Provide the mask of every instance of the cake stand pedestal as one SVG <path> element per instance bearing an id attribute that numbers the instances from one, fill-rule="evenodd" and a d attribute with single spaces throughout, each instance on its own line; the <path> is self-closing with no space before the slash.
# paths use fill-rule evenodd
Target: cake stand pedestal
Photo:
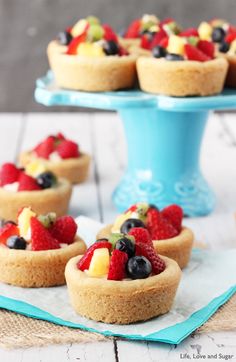
<path id="1" fill-rule="evenodd" d="M 113 200 L 119 211 L 123 211 L 132 204 L 142 200 L 156 205 L 161 208 L 172 203 L 176 203 L 182 206 L 186 215 L 191 216 L 207 215 L 213 210 L 215 202 L 215 195 L 202 175 L 199 164 L 200 149 L 205 127 L 208 117 L 209 111 L 213 110 L 236 109 L 236 90 L 226 90 L 220 95 L 208 97 L 189 97 L 181 98 L 151 95 L 140 91 L 126 91 L 95 93 L 80 92 L 58 89 L 54 83 L 53 75 L 50 71 L 45 77 L 38 80 L 35 92 L 36 101 L 47 106 L 58 105 L 67 105 L 82 107 L 89 107 L 106 110 L 114 110 L 119 113 L 124 126 L 128 148 L 128 165 L 123 177 L 113 194 Z"/>

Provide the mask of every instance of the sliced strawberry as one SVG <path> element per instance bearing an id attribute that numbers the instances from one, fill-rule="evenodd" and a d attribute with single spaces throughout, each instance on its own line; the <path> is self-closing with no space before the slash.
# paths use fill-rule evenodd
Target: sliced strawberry
<path id="1" fill-rule="evenodd" d="M 106 24 L 103 24 L 104 36 L 103 35 L 104 40 L 109 41 L 113 41 L 118 42 L 118 39 L 116 34 L 110 25 Z"/>
<path id="2" fill-rule="evenodd" d="M 160 22 L 160 26 L 162 26 L 166 24 L 171 23 L 175 21 L 173 18 L 169 17 L 167 18 L 166 18 Z"/>
<path id="3" fill-rule="evenodd" d="M 19 178 L 18 192 L 19 191 L 33 191 L 42 190 L 42 189 L 37 183 L 36 179 L 28 175 L 23 172 L 22 172 Z"/>
<path id="4" fill-rule="evenodd" d="M 6 163 L 2 165 L 0 172 L 0 186 L 4 186 L 4 185 L 13 183 L 17 181 L 21 172 L 13 163 Z"/>
<path id="5" fill-rule="evenodd" d="M 214 58 L 215 48 L 214 43 L 211 42 L 206 40 L 200 40 L 197 45 L 197 48 L 212 59 Z"/>
<path id="6" fill-rule="evenodd" d="M 147 36 L 149 35 L 143 34 L 141 37 L 141 39 L 140 44 L 141 48 L 148 50 L 152 49 L 151 48 L 151 42 L 149 37 Z"/>
<path id="7" fill-rule="evenodd" d="M 56 137 L 59 141 L 60 139 L 61 141 L 66 139 L 64 135 L 60 132 L 58 132 L 56 136 Z"/>
<path id="8" fill-rule="evenodd" d="M 77 225 L 73 218 L 70 216 L 62 216 L 57 219 L 53 225 L 49 230 L 50 234 L 61 243 L 70 244 L 74 242 L 75 237 L 77 230 Z"/>
<path id="9" fill-rule="evenodd" d="M 72 40 L 68 46 L 66 53 L 68 55 L 76 55 L 79 44 L 85 42 L 87 37 L 87 30 L 80 35 L 72 39 Z"/>
<path id="10" fill-rule="evenodd" d="M 166 38 L 168 39 L 166 31 L 163 29 L 162 29 L 156 33 L 153 38 L 151 42 L 151 48 L 152 48 L 158 45 L 162 45 L 160 44 L 163 39 Z"/>
<path id="11" fill-rule="evenodd" d="M 33 251 L 48 250 L 55 249 L 59 249 L 60 247 L 59 241 L 55 239 L 36 217 L 31 217 L 30 223 L 31 231 L 31 247 Z"/>
<path id="12" fill-rule="evenodd" d="M 120 46 L 119 47 L 119 56 L 125 56 L 129 55 L 129 53 L 124 47 Z"/>
<path id="13" fill-rule="evenodd" d="M 102 242 L 97 242 L 90 246 L 84 255 L 79 261 L 77 264 L 77 268 L 83 271 L 87 269 L 89 269 L 90 263 L 93 256 L 94 250 L 101 248 L 107 248 L 110 250 L 112 249 L 112 245 L 110 242 L 106 241 L 100 241 Z"/>
<path id="14" fill-rule="evenodd" d="M 182 227 L 183 213 L 183 209 L 179 206 L 174 204 L 165 208 L 161 211 L 161 215 L 172 224 L 175 229 L 179 232 L 180 232 Z"/>
<path id="15" fill-rule="evenodd" d="M 225 42 L 230 44 L 232 42 L 236 39 L 236 32 L 231 33 L 227 34 L 224 40 Z"/>
<path id="16" fill-rule="evenodd" d="M 141 256 L 145 256 L 150 262 L 152 266 L 152 270 L 154 274 L 158 274 L 165 270 L 165 262 L 159 257 L 154 248 L 152 244 L 138 243 L 136 243 L 136 255 Z"/>
<path id="17" fill-rule="evenodd" d="M 141 24 L 141 20 L 139 19 L 135 19 L 129 26 L 125 33 L 124 38 L 138 38 L 140 34 Z"/>
<path id="18" fill-rule="evenodd" d="M 153 208 L 150 208 L 147 213 L 147 228 L 150 233 L 152 240 L 162 240 L 171 238 L 177 236 L 179 233 L 172 225 L 169 221 L 164 218 L 159 211 Z"/>
<path id="19" fill-rule="evenodd" d="M 11 236 L 15 236 L 15 235 L 19 236 L 19 231 L 18 226 L 10 222 L 8 223 L 6 223 L 0 230 L 0 243 L 6 244 L 7 239 Z"/>
<path id="20" fill-rule="evenodd" d="M 211 60 L 211 58 L 205 54 L 200 50 L 194 46 L 190 44 L 185 44 L 184 47 L 186 56 L 188 60 L 198 61 L 202 62 L 206 61 Z"/>
<path id="21" fill-rule="evenodd" d="M 116 249 L 114 250 L 113 250 L 110 262 L 108 274 L 107 280 L 122 280 L 125 278 L 126 274 L 126 264 L 128 260 L 128 255 L 124 252 Z"/>
<path id="22" fill-rule="evenodd" d="M 140 227 L 135 227 L 130 230 L 128 234 L 134 237 L 136 242 L 140 242 L 149 244 L 151 243 L 152 245 L 152 240 L 150 234 L 148 230 Z"/>
<path id="23" fill-rule="evenodd" d="M 137 209 L 137 205 L 135 204 L 131 206 L 124 212 L 126 213 L 130 211 L 131 212 L 135 212 Z"/>
<path id="24" fill-rule="evenodd" d="M 49 136 L 42 142 L 34 148 L 34 151 L 38 157 L 46 159 L 48 159 L 50 155 L 54 150 L 54 147 L 55 137 L 51 136 Z"/>
<path id="25" fill-rule="evenodd" d="M 198 31 L 196 28 L 190 28 L 183 30 L 179 35 L 179 36 L 186 37 L 190 37 L 192 36 L 197 37 L 199 36 Z"/>
<path id="26" fill-rule="evenodd" d="M 164 48 L 167 48 L 169 40 L 169 38 L 168 37 L 164 37 L 160 42 L 159 45 Z"/>
<path id="27" fill-rule="evenodd" d="M 79 157 L 79 149 L 78 145 L 74 142 L 69 140 L 64 140 L 58 145 L 57 150 L 57 151 L 61 158 L 65 159 L 70 158 L 75 158 Z"/>

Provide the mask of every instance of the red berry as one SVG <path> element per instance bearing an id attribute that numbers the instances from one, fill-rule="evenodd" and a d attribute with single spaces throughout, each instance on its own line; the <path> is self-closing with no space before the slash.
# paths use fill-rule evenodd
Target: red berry
<path id="1" fill-rule="evenodd" d="M 154 274 L 158 274 L 165 270 L 165 262 L 159 257 L 154 248 L 153 245 L 142 243 L 137 243 L 136 246 L 136 255 L 141 256 L 145 256 L 150 262 L 152 266 L 152 270 Z"/>
<path id="2" fill-rule="evenodd" d="M 199 36 L 198 31 L 196 28 L 190 28 L 183 30 L 179 35 L 179 36 L 186 37 L 190 37 L 192 36 L 197 37 Z"/>
<path id="3" fill-rule="evenodd" d="M 140 34 L 141 24 L 141 20 L 139 19 L 135 19 L 129 26 L 124 35 L 124 38 L 138 38 Z"/>
<path id="4" fill-rule="evenodd" d="M 131 229 L 128 234 L 134 237 L 135 238 L 135 242 L 140 242 L 149 244 L 151 243 L 152 245 L 152 240 L 150 234 L 148 230 L 140 227 L 135 227 Z"/>
<path id="5" fill-rule="evenodd" d="M 113 250 L 110 262 L 108 274 L 107 280 L 122 280 L 125 278 L 126 274 L 126 264 L 128 260 L 128 255 L 124 252 L 116 249 L 114 250 Z"/>
<path id="6" fill-rule="evenodd" d="M 34 149 L 34 151 L 38 157 L 46 159 L 48 159 L 50 155 L 54 150 L 54 143 L 55 139 L 53 136 L 49 136 L 42 142 L 37 146 Z"/>
<path id="7" fill-rule="evenodd" d="M 227 34 L 224 40 L 225 42 L 230 44 L 230 43 L 236 39 L 236 32 L 231 33 Z"/>
<path id="8" fill-rule="evenodd" d="M 11 236 L 15 236 L 15 235 L 19 236 L 19 230 L 17 226 L 18 225 L 13 224 L 9 222 L 10 223 L 6 223 L 0 230 L 0 243 L 6 244 L 7 239 Z"/>
<path id="9" fill-rule="evenodd" d="M 125 213 L 130 212 L 128 211 L 135 212 L 137 209 L 137 205 L 135 204 L 131 206 L 125 211 Z"/>
<path id="10" fill-rule="evenodd" d="M 110 251 L 112 247 L 112 245 L 110 242 L 106 241 L 100 241 L 102 242 L 97 242 L 90 246 L 84 255 L 79 261 L 77 264 L 77 268 L 83 271 L 87 269 L 89 269 L 90 263 L 93 256 L 94 250 L 101 248 L 108 248 Z"/>
<path id="11" fill-rule="evenodd" d="M 129 55 L 129 53 L 124 47 L 120 46 L 119 47 L 119 56 L 125 56 Z"/>
<path id="12" fill-rule="evenodd" d="M 80 43 L 82 43 L 86 41 L 87 33 L 87 28 L 82 34 L 76 37 L 74 37 L 68 46 L 66 53 L 68 55 L 75 55 L 77 54 L 77 50 Z"/>
<path id="13" fill-rule="evenodd" d="M 161 29 L 160 31 L 155 34 L 152 40 L 151 44 L 151 48 L 156 47 L 154 46 L 160 45 L 161 41 L 163 41 L 163 39 L 167 38 L 168 40 L 167 33 L 164 31 L 166 30 Z"/>
<path id="14" fill-rule="evenodd" d="M 48 250 L 55 249 L 59 249 L 60 247 L 59 241 L 54 238 L 50 233 L 41 223 L 36 217 L 31 217 L 30 223 L 31 229 L 31 247 L 33 251 Z"/>
<path id="15" fill-rule="evenodd" d="M 66 139 L 64 135 L 60 132 L 58 132 L 56 136 L 57 139 L 61 141 Z"/>
<path id="16" fill-rule="evenodd" d="M 17 181 L 21 172 L 13 163 L 6 163 L 2 165 L 0 172 L 0 186 L 4 186 L 4 185 L 13 183 Z"/>
<path id="17" fill-rule="evenodd" d="M 58 145 L 57 150 L 57 151 L 61 158 L 65 159 L 70 158 L 75 158 L 79 157 L 79 150 L 78 146 L 75 142 L 68 140 L 64 140 Z"/>
<path id="18" fill-rule="evenodd" d="M 141 36 L 141 40 L 140 44 L 141 48 L 149 50 L 151 49 L 151 42 L 149 38 L 146 34 L 144 34 Z"/>
<path id="19" fill-rule="evenodd" d="M 168 239 L 174 237 L 178 235 L 178 231 L 173 227 L 171 223 L 164 218 L 159 211 L 153 208 L 150 208 L 147 213 L 147 228 L 150 233 L 152 240 L 161 240 Z"/>
<path id="20" fill-rule="evenodd" d="M 169 17 L 167 18 L 166 18 L 160 22 L 160 26 L 162 26 L 166 24 L 174 22 L 174 19 L 170 17 Z"/>
<path id="21" fill-rule="evenodd" d="M 200 40 L 197 45 L 197 48 L 212 59 L 214 58 L 215 48 L 214 44 L 212 42 L 205 40 Z"/>
<path id="22" fill-rule="evenodd" d="M 104 37 L 103 35 L 104 40 L 109 41 L 119 42 L 118 41 L 118 40 L 117 36 L 111 26 L 107 24 L 104 24 L 103 27 L 104 33 Z"/>
<path id="23" fill-rule="evenodd" d="M 27 191 L 42 190 L 42 189 L 37 183 L 36 179 L 28 175 L 23 172 L 22 172 L 19 178 L 19 182 L 18 191 Z"/>
<path id="24" fill-rule="evenodd" d="M 205 54 L 200 50 L 194 46 L 190 44 L 185 44 L 184 49 L 185 49 L 185 53 L 187 57 L 188 60 L 198 61 L 202 62 L 206 61 L 211 60 L 211 58 Z"/>
<path id="25" fill-rule="evenodd" d="M 172 224 L 175 229 L 179 232 L 180 232 L 182 227 L 183 214 L 183 210 L 180 206 L 173 204 L 175 205 L 171 205 L 165 208 L 161 211 L 161 214 L 168 222 Z"/>
<path id="26" fill-rule="evenodd" d="M 75 237 L 77 230 L 77 225 L 73 218 L 70 216 L 62 216 L 57 219 L 53 225 L 49 230 L 50 234 L 61 243 L 70 244 L 74 242 Z"/>

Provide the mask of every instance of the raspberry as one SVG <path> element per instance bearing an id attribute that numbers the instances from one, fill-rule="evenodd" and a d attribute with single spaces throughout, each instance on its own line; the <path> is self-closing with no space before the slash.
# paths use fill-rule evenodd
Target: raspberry
<path id="1" fill-rule="evenodd" d="M 0 243 L 6 244 L 7 239 L 11 236 L 19 236 L 19 231 L 18 227 L 14 224 L 10 222 L 8 223 L 6 223 L 0 230 Z"/>
<path id="2" fill-rule="evenodd" d="M 66 53 L 68 55 L 76 55 L 77 53 L 77 49 L 80 43 L 82 43 L 86 41 L 87 33 L 87 28 L 82 34 L 76 37 L 74 37 L 68 46 Z"/>
<path id="3" fill-rule="evenodd" d="M 147 228 L 150 233 L 152 240 L 161 240 L 168 239 L 174 237 L 178 235 L 178 231 L 174 228 L 170 222 L 163 217 L 159 211 L 153 208 L 150 208 L 147 213 Z"/>
<path id="4" fill-rule="evenodd" d="M 141 25 L 141 20 L 139 19 L 135 19 L 129 26 L 124 35 L 124 38 L 138 38 L 139 36 Z"/>
<path id="5" fill-rule="evenodd" d="M 190 37 L 192 36 L 197 37 L 199 36 L 198 31 L 196 28 L 190 28 L 183 30 L 179 35 L 179 36 L 186 37 Z"/>
<path id="6" fill-rule="evenodd" d="M 57 219 L 53 225 L 49 230 L 50 234 L 61 243 L 69 244 L 73 243 L 77 230 L 77 225 L 74 220 L 71 216 L 62 216 Z"/>
<path id="7" fill-rule="evenodd" d="M 202 62 L 210 60 L 211 58 L 204 53 L 200 50 L 194 46 L 190 44 L 185 44 L 184 49 L 185 49 L 185 53 L 187 57 L 188 60 L 198 61 Z"/>
<path id="8" fill-rule="evenodd" d="M 50 155 L 54 150 L 54 143 L 55 139 L 53 136 L 49 136 L 42 142 L 34 148 L 34 151 L 38 157 L 46 159 L 48 159 Z"/>
<path id="9" fill-rule="evenodd" d="M 102 242 L 97 242 L 90 246 L 84 255 L 79 261 L 77 264 L 77 268 L 83 271 L 87 269 L 89 269 L 90 263 L 93 256 L 94 250 L 98 249 L 99 248 L 107 248 L 110 250 L 112 249 L 112 245 L 110 242 L 106 241 L 100 241 Z"/>
<path id="10" fill-rule="evenodd" d="M 70 140 L 64 140 L 58 145 L 57 150 L 58 154 L 64 159 L 71 158 L 75 158 L 79 157 L 79 150 L 78 145 L 74 142 Z"/>
<path id="11" fill-rule="evenodd" d="M 18 181 L 19 176 L 21 171 L 12 163 L 5 163 L 4 165 L 3 163 L 0 173 L 0 186 L 4 186 L 4 185 L 13 183 L 17 181 Z"/>
<path id="12" fill-rule="evenodd" d="M 112 254 L 109 268 L 107 280 L 121 280 L 125 278 L 126 274 L 126 264 L 128 260 L 128 256 L 125 252 L 115 249 Z"/>
<path id="13" fill-rule="evenodd" d="M 38 185 L 36 180 L 32 177 L 28 175 L 23 172 L 22 172 L 19 178 L 19 182 L 18 191 L 27 191 L 42 190 L 42 188 Z"/>
<path id="14" fill-rule="evenodd" d="M 141 243 L 136 243 L 136 255 L 141 256 L 145 256 L 150 262 L 152 266 L 152 270 L 154 274 L 158 274 L 165 270 L 165 263 L 158 255 L 155 251 L 153 245 Z"/>
<path id="15" fill-rule="evenodd" d="M 152 243 L 151 237 L 147 229 L 145 229 L 141 227 L 134 227 L 129 231 L 128 235 L 130 235 L 134 237 L 136 242 L 140 242 L 149 244 Z"/>
<path id="16" fill-rule="evenodd" d="M 55 239 L 49 232 L 40 222 L 36 217 L 31 217 L 30 223 L 31 231 L 31 247 L 33 251 L 48 250 L 55 249 L 59 249 L 60 247 L 59 241 Z"/>
<path id="17" fill-rule="evenodd" d="M 173 204 L 175 205 L 171 205 L 165 208 L 161 211 L 161 215 L 170 223 L 172 224 L 175 229 L 179 232 L 181 231 L 182 225 L 183 214 L 183 210 L 180 206 Z"/>
<path id="18" fill-rule="evenodd" d="M 201 50 L 201 51 L 212 59 L 213 59 L 215 51 L 215 47 L 213 43 L 209 41 L 205 40 L 200 40 L 197 45 L 197 48 Z"/>

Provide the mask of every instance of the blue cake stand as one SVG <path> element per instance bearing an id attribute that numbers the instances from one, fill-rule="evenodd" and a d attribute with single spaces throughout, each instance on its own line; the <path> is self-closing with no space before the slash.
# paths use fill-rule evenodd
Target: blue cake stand
<path id="1" fill-rule="evenodd" d="M 208 97 L 190 97 L 182 98 L 152 95 L 137 90 L 97 93 L 90 93 L 58 89 L 54 82 L 53 76 L 50 71 L 45 77 L 37 80 L 35 95 L 36 101 L 47 106 L 58 105 L 67 105 L 82 107 L 89 107 L 106 110 L 114 110 L 119 113 L 123 121 L 128 147 L 128 164 L 127 169 L 121 181 L 113 193 L 113 200 L 119 211 L 123 211 L 132 204 L 141 200 L 157 205 L 161 208 L 172 203 L 176 203 L 182 206 L 186 215 L 193 216 L 207 215 L 213 210 L 215 202 L 215 195 L 202 175 L 199 164 L 199 158 L 201 143 L 209 111 L 213 110 L 236 109 L 236 90 L 226 90 L 220 95 Z"/>

